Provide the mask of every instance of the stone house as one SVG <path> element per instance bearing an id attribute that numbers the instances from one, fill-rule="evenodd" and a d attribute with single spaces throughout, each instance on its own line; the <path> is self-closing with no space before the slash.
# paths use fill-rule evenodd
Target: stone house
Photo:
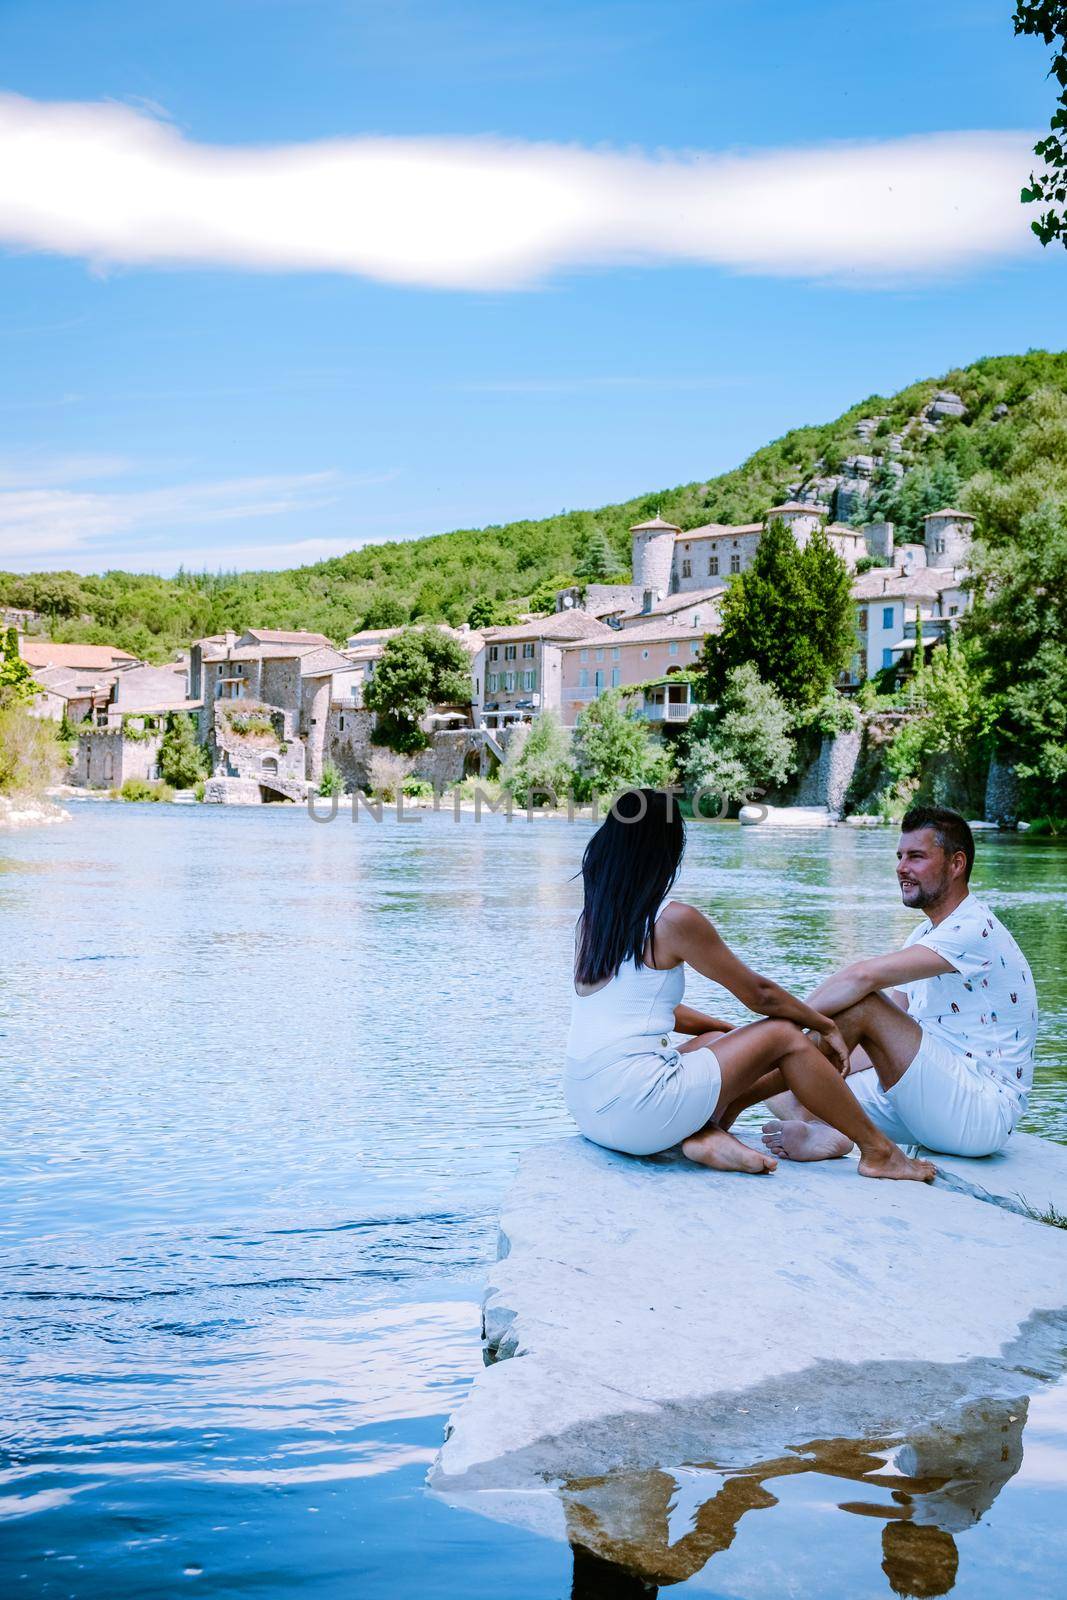
<path id="1" fill-rule="evenodd" d="M 150 718 L 147 726 L 138 719 L 82 728 L 79 733 L 69 780 L 73 786 L 94 789 L 120 788 L 131 777 L 153 782 L 159 779 L 159 755 L 164 729 L 162 719 Z"/>
<path id="2" fill-rule="evenodd" d="M 333 706 L 339 704 L 358 709 L 359 668 L 318 633 L 255 629 L 238 636 L 232 633 L 196 641 L 189 655 L 189 698 L 203 701 L 199 731 L 218 776 L 250 778 L 255 774 L 283 778 L 289 785 L 321 779 Z"/>
<path id="3" fill-rule="evenodd" d="M 561 714 L 564 725 L 573 726 L 584 707 L 607 691 L 663 680 L 697 664 L 709 626 L 675 622 L 668 616 L 613 632 L 603 640 L 576 640 L 561 646 Z M 685 703 L 685 713 L 659 713 L 656 706 L 667 704 L 669 696 L 641 697 L 634 709 L 656 721 L 685 721 L 691 711 L 689 695 L 670 699 L 670 705 Z"/>
<path id="4" fill-rule="evenodd" d="M 488 728 L 500 728 L 514 722 L 528 721 L 545 710 L 562 711 L 562 670 L 564 646 L 577 641 L 601 643 L 615 639 L 615 630 L 584 612 L 573 608 L 513 626 L 484 628 L 484 698 L 481 717 Z"/>
<path id="5" fill-rule="evenodd" d="M 915 647 L 918 615 L 921 621 L 924 646 L 928 648 L 955 628 L 970 604 L 965 575 L 974 522 L 972 515 L 946 507 L 924 518 L 925 543 L 897 546 L 891 567 L 873 568 L 853 581 L 852 593 L 856 606 L 858 652 L 842 687 L 851 687 L 885 669 L 904 665 Z"/>

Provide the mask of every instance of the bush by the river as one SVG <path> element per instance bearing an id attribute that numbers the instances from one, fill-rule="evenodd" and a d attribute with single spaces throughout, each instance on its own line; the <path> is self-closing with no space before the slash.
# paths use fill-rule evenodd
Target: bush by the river
<path id="1" fill-rule="evenodd" d="M 124 781 L 120 788 L 112 789 L 109 793 L 112 798 L 128 802 L 168 802 L 172 800 L 175 792 L 172 786 L 163 781 L 151 782 L 138 777 L 130 777 Z"/>
<path id="2" fill-rule="evenodd" d="M 796 766 L 796 747 L 792 738 L 793 716 L 787 705 L 771 686 L 761 681 L 754 666 L 748 664 L 729 669 L 720 702 L 698 712 L 689 723 L 683 767 L 685 785 L 690 794 L 701 788 L 739 805 L 755 789 L 764 790 L 782 784 Z"/>
<path id="3" fill-rule="evenodd" d="M 32 716 L 24 704 L 14 702 L 0 703 L 0 793 L 38 794 L 63 778 L 66 762 L 65 751 L 57 737 L 55 723 L 50 719 Z"/>

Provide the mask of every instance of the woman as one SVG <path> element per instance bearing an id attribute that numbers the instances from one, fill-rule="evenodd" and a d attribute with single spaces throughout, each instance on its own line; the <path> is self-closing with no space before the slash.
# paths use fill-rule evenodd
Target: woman
<path id="1" fill-rule="evenodd" d="M 789 1087 L 809 1110 L 840 1132 L 842 1155 L 855 1143 L 860 1149 L 859 1172 L 868 1177 L 929 1181 L 935 1173 L 931 1163 L 910 1159 L 870 1122 L 839 1074 L 848 1071 L 848 1051 L 834 1022 L 744 965 L 696 908 L 667 899 L 684 851 L 684 824 L 670 795 L 642 788 L 624 793 L 588 844 L 583 857 L 584 906 L 577 933 L 574 993 L 566 1066 L 566 1102 L 582 1134 L 601 1145 L 635 1155 L 653 1154 L 679 1144 L 689 1160 L 717 1169 L 761 1173 L 775 1170 L 776 1159 L 739 1142 L 727 1129 L 741 1110 Z M 685 964 L 720 984 L 767 1019 L 737 1028 L 684 1006 Z M 668 1037 L 673 1029 L 694 1036 L 678 1049 Z M 821 1036 L 819 1049 L 801 1029 Z"/>

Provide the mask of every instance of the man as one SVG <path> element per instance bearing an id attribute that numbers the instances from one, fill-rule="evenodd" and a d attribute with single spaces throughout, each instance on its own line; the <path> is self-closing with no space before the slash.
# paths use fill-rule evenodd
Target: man
<path id="1" fill-rule="evenodd" d="M 1003 1147 L 1025 1108 L 1032 1081 L 1038 1005 L 1030 968 L 1011 934 L 967 886 L 974 860 L 974 840 L 966 820 L 947 808 L 916 806 L 904 817 L 897 852 L 897 876 L 904 905 L 926 914 L 900 951 L 853 963 L 824 982 L 809 999 L 810 1005 L 834 1018 L 851 1053 L 848 1083 L 873 1123 L 896 1142 L 920 1144 L 937 1151 L 969 1157 L 990 1155 Z M 850 1147 L 841 1134 L 814 1120 L 792 1096 L 778 1096 L 770 1103 L 778 1119 L 764 1125 L 764 1143 L 777 1155 L 798 1160 L 824 1159 L 845 1154 Z"/>

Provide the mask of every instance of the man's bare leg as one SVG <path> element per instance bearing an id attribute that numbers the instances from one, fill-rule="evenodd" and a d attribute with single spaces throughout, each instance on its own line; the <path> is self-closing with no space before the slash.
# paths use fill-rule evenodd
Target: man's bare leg
<path id="1" fill-rule="evenodd" d="M 872 994 L 834 1017 L 851 1052 L 850 1077 L 861 1070 L 875 1070 L 884 1089 L 899 1081 L 918 1052 L 922 1031 L 913 1018 L 880 994 Z M 848 1153 L 839 1134 L 815 1117 L 792 1096 L 781 1095 L 767 1102 L 777 1116 L 763 1126 L 763 1142 L 774 1155 L 796 1160 L 826 1159 Z"/>

